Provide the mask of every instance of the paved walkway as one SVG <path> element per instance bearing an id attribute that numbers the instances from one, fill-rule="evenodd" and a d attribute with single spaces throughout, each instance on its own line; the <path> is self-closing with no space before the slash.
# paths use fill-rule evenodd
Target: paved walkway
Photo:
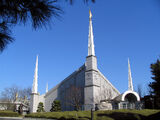
<path id="1" fill-rule="evenodd" d="M 0 120 L 55 120 L 57 119 L 52 119 L 38 118 L 29 118 L 15 117 L 0 117 Z"/>
<path id="2" fill-rule="evenodd" d="M 23 120 L 23 118 L 19 117 L 0 117 L 0 120 Z"/>

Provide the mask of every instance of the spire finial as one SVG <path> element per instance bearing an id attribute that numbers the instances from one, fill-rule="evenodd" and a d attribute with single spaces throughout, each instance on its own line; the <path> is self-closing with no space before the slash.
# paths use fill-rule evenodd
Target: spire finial
<path id="1" fill-rule="evenodd" d="M 134 91 L 133 90 L 133 86 L 131 73 L 131 69 L 129 59 L 128 57 L 128 90 Z"/>
<path id="2" fill-rule="evenodd" d="M 34 77 L 32 89 L 32 93 L 38 93 L 38 54 L 36 58 L 36 63 Z"/>
<path id="3" fill-rule="evenodd" d="M 95 56 L 94 43 L 93 29 L 92 24 L 92 14 L 90 9 L 89 11 L 89 30 L 88 43 L 88 56 L 92 56 L 91 55 Z"/>
<path id="4" fill-rule="evenodd" d="M 90 21 L 92 18 L 92 14 L 90 9 L 89 11 L 89 15 Z"/>

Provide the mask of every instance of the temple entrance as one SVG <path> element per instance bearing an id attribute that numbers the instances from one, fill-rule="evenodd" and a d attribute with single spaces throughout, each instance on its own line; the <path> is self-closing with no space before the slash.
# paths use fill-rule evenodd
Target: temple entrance
<path id="1" fill-rule="evenodd" d="M 123 109 L 135 109 L 136 108 L 137 98 L 133 93 L 129 93 L 125 96 L 124 100 L 125 102 L 123 104 Z"/>
<path id="2" fill-rule="evenodd" d="M 125 101 L 131 103 L 135 103 L 137 101 L 137 97 L 132 93 L 128 93 L 125 97 Z"/>

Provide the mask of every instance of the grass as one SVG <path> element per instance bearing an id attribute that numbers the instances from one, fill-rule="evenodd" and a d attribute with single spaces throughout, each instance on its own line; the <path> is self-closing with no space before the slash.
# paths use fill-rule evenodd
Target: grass
<path id="1" fill-rule="evenodd" d="M 19 114 L 15 112 L 11 111 L 7 111 L 5 110 L 6 111 L 0 110 L 0 117 L 19 117 Z"/>
<path id="2" fill-rule="evenodd" d="M 142 110 L 114 110 L 98 111 L 94 112 L 94 120 L 160 120 L 160 110 L 153 110 L 146 109 Z M 91 116 L 91 115 L 90 111 L 68 111 L 64 112 L 53 112 L 35 113 L 29 114 L 24 117 L 41 118 L 46 118 L 62 120 L 90 120 Z"/>
<path id="3" fill-rule="evenodd" d="M 96 120 L 109 120 L 109 117 L 112 120 L 149 120 L 151 119 L 148 119 L 152 117 L 153 119 L 151 120 L 158 120 L 160 119 L 160 110 L 153 110 L 145 109 L 143 110 L 118 110 L 102 111 L 98 111 L 94 114 L 96 114 L 95 117 Z M 156 119 L 157 115 L 159 115 L 159 118 L 157 119 L 157 117 Z"/>
<path id="4" fill-rule="evenodd" d="M 43 118 L 58 119 L 67 119 L 65 120 L 70 119 L 72 118 L 74 120 L 81 119 L 82 120 L 86 120 L 90 119 L 90 111 L 77 111 L 79 112 L 75 111 L 67 111 L 65 112 L 50 112 L 38 113 L 34 113 L 26 115 L 25 117 L 39 118 Z"/>

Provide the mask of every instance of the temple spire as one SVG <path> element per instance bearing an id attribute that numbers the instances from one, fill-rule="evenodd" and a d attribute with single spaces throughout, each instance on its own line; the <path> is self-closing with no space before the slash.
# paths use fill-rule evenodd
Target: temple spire
<path id="1" fill-rule="evenodd" d="M 46 88 L 46 94 L 48 91 L 48 83 L 47 81 Z"/>
<path id="2" fill-rule="evenodd" d="M 134 91 L 133 90 L 133 85 L 132 80 L 131 71 L 129 59 L 128 57 L 128 90 Z"/>
<path id="3" fill-rule="evenodd" d="M 32 93 L 38 93 L 38 56 L 37 54 L 36 63 L 35 70 L 33 83 L 32 88 Z"/>
<path id="4" fill-rule="evenodd" d="M 91 55 L 95 56 L 94 43 L 93 29 L 92 24 L 92 14 L 90 9 L 89 11 L 89 30 L 88 43 L 88 56 L 92 56 Z"/>

